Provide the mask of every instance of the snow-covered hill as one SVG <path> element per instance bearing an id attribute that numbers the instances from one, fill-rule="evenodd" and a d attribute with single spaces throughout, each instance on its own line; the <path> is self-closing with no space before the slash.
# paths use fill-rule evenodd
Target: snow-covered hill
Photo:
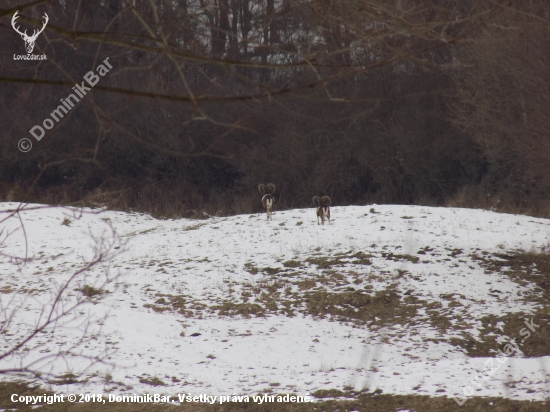
<path id="1" fill-rule="evenodd" d="M 318 227 L 313 208 L 275 212 L 271 223 L 262 215 L 247 215 L 199 220 L 157 220 L 147 215 L 107 211 L 77 213 L 65 208 L 40 208 L 27 211 L 4 222 L 0 261 L 0 296 L 3 307 L 18 308 L 11 327 L 3 336 L 12 343 L 18 332 L 17 324 L 33 324 L 41 305 L 49 303 L 53 290 L 93 256 L 94 236 L 109 235 L 109 224 L 125 242 L 125 251 L 113 259 L 110 269 L 97 266 L 78 279 L 78 289 L 85 285 L 93 292 L 107 273 L 122 275 L 105 288 L 110 292 L 93 296 L 91 303 L 77 309 L 77 316 L 54 333 L 39 333 L 23 363 L 77 343 L 86 318 L 93 320 L 86 331 L 91 338 L 72 350 L 91 357 L 104 353 L 117 367 L 97 363 L 85 371 L 86 382 L 53 385 L 58 392 L 139 393 L 155 391 L 169 394 L 250 395 L 260 392 L 310 394 L 321 389 L 382 391 L 386 393 L 447 396 L 468 394 L 542 400 L 550 393 L 550 357 L 524 357 L 526 350 L 514 351 L 509 359 L 488 361 L 490 355 L 471 357 L 491 338 L 503 349 L 512 338 L 518 341 L 525 335 L 505 333 L 498 321 L 505 313 L 535 314 L 541 307 L 535 282 L 518 280 L 499 270 L 486 270 L 489 259 L 498 260 L 497 254 L 515 250 L 538 251 L 550 245 L 550 220 L 478 210 L 388 205 L 333 207 L 333 224 Z M 56 375 L 78 372 L 90 362 L 77 356 L 46 363 Z M 19 364 L 20 357 L 0 360 L 0 369 Z M 495 328 L 503 333 L 487 332 L 487 319 L 497 319 Z M 479 375 L 492 363 L 500 368 L 489 375 Z M 18 204 L 1 203 L 0 210 L 14 209 Z M 26 255 L 30 258 L 26 265 L 16 258 Z M 529 347 L 529 338 L 521 340 L 522 349 Z M 73 299 L 81 292 L 70 289 Z"/>

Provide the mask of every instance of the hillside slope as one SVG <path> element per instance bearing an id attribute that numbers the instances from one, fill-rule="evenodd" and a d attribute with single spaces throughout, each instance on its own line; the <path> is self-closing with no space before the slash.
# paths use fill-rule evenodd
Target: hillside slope
<path id="1" fill-rule="evenodd" d="M 218 395 L 276 393 L 353 395 L 353 391 L 376 391 L 393 394 L 497 396 L 518 399 L 543 400 L 550 391 L 550 345 L 547 340 L 549 301 L 543 286 L 548 276 L 529 260 L 513 260 L 515 255 L 543 251 L 550 243 L 550 220 L 478 210 L 391 205 L 332 207 L 333 224 L 318 227 L 313 210 L 276 211 L 272 222 L 266 222 L 265 215 L 247 215 L 201 220 L 158 220 L 146 215 L 108 211 L 77 213 L 65 208 L 42 208 L 21 212 L 24 233 L 15 217 L 4 223 L 4 234 L 14 231 L 0 246 L 0 296 L 3 305 L 21 305 L 12 325 L 34 323 L 41 305 L 50 301 L 53 290 L 94 254 L 92 236 L 108 235 L 110 224 L 127 245 L 111 264 L 110 273 L 122 272 L 117 281 L 106 286 L 109 293 L 98 294 L 78 311 L 79 317 L 54 333 L 38 334 L 24 362 L 75 344 L 74 351 L 90 356 L 103 355 L 118 367 L 93 363 L 80 382 L 59 378 L 56 391 L 131 393 L 154 392 Z M 89 366 L 90 361 L 76 356 L 42 363 L 47 370 L 67 378 Z M 93 292 L 105 275 L 104 268 L 94 267 L 69 294 L 74 298 L 86 287 Z M 514 338 L 518 345 L 508 359 L 490 360 Z M 94 338 L 78 344 L 83 318 L 92 319 L 87 331 Z M 21 357 L 0 361 L 0 368 L 19 364 Z M 25 256 L 26 243 L 30 260 L 26 265 L 11 256 Z M 524 331 L 524 319 L 533 319 L 529 337 Z M 18 205 L 2 203 L 0 209 L 7 210 Z M 482 378 L 483 370 L 500 368 Z M 7 341 L 18 333 L 11 328 Z"/>

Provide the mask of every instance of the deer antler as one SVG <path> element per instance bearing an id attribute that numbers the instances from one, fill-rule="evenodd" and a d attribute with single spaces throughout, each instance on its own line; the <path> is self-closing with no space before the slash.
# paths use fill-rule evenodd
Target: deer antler
<path id="1" fill-rule="evenodd" d="M 18 15 L 19 11 L 16 11 L 13 16 L 11 22 L 13 29 L 19 34 L 23 37 L 28 37 L 26 33 L 26 29 L 24 33 L 20 31 L 18 27 L 15 26 L 16 21 L 19 16 Z"/>
<path id="2" fill-rule="evenodd" d="M 28 36 L 26 32 L 28 31 L 26 29 L 25 32 L 21 32 L 18 27 L 14 26 L 16 21 L 19 16 L 18 15 L 19 11 L 16 11 L 13 16 L 12 21 L 11 20 L 12 26 L 16 32 L 20 34 L 25 40 L 32 41 L 36 40 L 39 34 L 42 33 L 46 26 L 49 21 L 49 17 L 46 12 L 45 14 L 44 12 L 44 20 L 43 25 L 41 29 L 35 29 L 32 36 Z"/>
<path id="3" fill-rule="evenodd" d="M 44 14 L 45 20 L 41 29 L 40 30 L 36 29 L 35 28 L 33 35 L 29 38 L 32 40 L 36 40 L 36 39 L 40 33 L 42 33 L 46 26 L 49 21 L 49 18 L 47 14 L 45 12 Z"/>

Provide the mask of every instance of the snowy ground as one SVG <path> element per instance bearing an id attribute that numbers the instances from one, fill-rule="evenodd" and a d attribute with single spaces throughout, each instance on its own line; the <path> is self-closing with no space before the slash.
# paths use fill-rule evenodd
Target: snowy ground
<path id="1" fill-rule="evenodd" d="M 122 272 L 116 282 L 106 286 L 110 293 L 92 297 L 93 302 L 77 309 L 77 315 L 55 332 L 39 333 L 24 356 L 0 360 L 0 368 L 27 363 L 75 344 L 83 333 L 82 319 L 92 319 L 86 331 L 90 337 L 72 350 L 92 357 L 104 353 L 116 367 L 97 363 L 85 371 L 86 382 L 53 385 L 57 392 L 201 394 L 216 395 L 251 395 L 260 392 L 310 394 L 320 389 L 381 390 L 385 393 L 442 396 L 463 395 L 464 387 L 471 386 L 475 396 L 499 396 L 517 399 L 543 400 L 550 392 L 550 357 L 527 358 L 517 351 L 495 371 L 475 386 L 470 382 L 488 367 L 488 357 L 471 357 L 451 339 L 483 339 L 481 318 L 506 313 L 534 313 L 541 304 L 525 298 L 535 292 L 534 284 L 515 282 L 503 273 L 485 271 L 474 255 L 520 249 L 534 252 L 550 245 L 550 221 L 524 216 L 500 214 L 479 210 L 388 205 L 332 207 L 333 223 L 318 227 L 313 209 L 274 212 L 273 222 L 266 222 L 265 215 L 244 215 L 203 220 L 157 220 L 144 214 L 109 212 L 76 214 L 65 208 L 41 208 L 20 213 L 25 231 L 15 217 L 3 223 L 0 263 L 0 298 L 4 308 L 19 308 L 8 331 L 3 331 L 3 351 L 37 318 L 41 306 L 48 303 L 57 286 L 94 255 L 92 235 L 109 234 L 109 223 L 126 243 L 126 250 L 114 259 L 109 273 Z M 35 364 L 57 375 L 79 372 L 89 364 L 84 358 L 73 356 Z M 98 285 L 105 275 L 104 269 L 97 267 L 78 280 L 79 285 Z M 392 313 L 369 313 L 368 305 L 388 299 Z M 519 332 L 514 336 L 497 336 L 499 344 L 521 339 Z M 18 204 L 1 203 L 0 210 L 14 209 Z M 71 289 L 66 305 L 81 292 Z M 29 260 L 25 266 L 18 258 L 27 253 Z M 444 316 L 444 328 L 437 322 Z"/>

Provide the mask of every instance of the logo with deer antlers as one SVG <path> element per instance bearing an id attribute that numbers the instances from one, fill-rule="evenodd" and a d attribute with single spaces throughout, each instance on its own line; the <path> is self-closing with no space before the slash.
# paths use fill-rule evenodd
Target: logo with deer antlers
<path id="1" fill-rule="evenodd" d="M 27 35 L 27 29 L 22 33 L 16 25 L 16 21 L 19 16 L 18 15 L 19 11 L 16 11 L 13 16 L 11 22 L 13 28 L 17 33 L 21 35 L 22 38 L 25 42 L 25 47 L 28 54 L 32 54 L 35 44 L 36 40 L 40 34 L 45 28 L 49 20 L 48 14 L 44 13 L 44 20 L 42 28 L 38 30 L 35 29 L 32 36 Z"/>

